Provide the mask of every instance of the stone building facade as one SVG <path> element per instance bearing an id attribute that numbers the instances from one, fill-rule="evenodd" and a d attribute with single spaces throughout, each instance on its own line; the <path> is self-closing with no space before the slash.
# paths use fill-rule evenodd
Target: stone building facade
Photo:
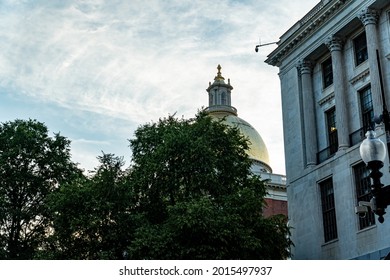
<path id="1" fill-rule="evenodd" d="M 299 21 L 280 37 L 277 48 L 269 54 L 266 63 L 279 67 L 281 89 L 287 182 L 288 210 L 294 245 L 293 252 L 293 259 L 383 259 L 390 251 L 390 214 L 385 215 L 385 222 L 381 225 L 371 213 L 360 219 L 355 213 L 355 206 L 362 200 L 370 200 L 370 182 L 366 168 L 360 157 L 359 148 L 366 132 L 372 124 L 373 117 L 382 114 L 384 101 L 390 105 L 390 2 L 386 0 L 322 0 Z M 382 181 L 385 185 L 390 184 L 389 162 L 387 158 L 384 167 Z M 386 143 L 383 123 L 375 127 L 378 136 Z M 381 91 L 381 76 L 383 88 Z"/>

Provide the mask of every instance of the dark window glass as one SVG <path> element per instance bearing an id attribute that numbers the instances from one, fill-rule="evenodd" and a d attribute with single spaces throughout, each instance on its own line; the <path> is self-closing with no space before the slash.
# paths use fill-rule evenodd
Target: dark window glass
<path id="1" fill-rule="evenodd" d="M 329 152 L 330 154 L 334 154 L 338 149 L 338 141 L 336 123 L 336 113 L 335 108 L 333 108 L 326 112 L 327 120 L 327 128 L 328 136 L 329 148 Z"/>
<path id="2" fill-rule="evenodd" d="M 331 58 L 328 58 L 327 60 L 322 63 L 323 84 L 324 89 L 332 84 L 333 84 L 333 77 L 332 62 Z"/>
<path id="3" fill-rule="evenodd" d="M 356 37 L 353 41 L 354 44 L 355 58 L 356 65 L 359 65 L 368 59 L 367 44 L 366 39 L 366 35 L 364 31 L 363 33 Z"/>
<path id="4" fill-rule="evenodd" d="M 356 191 L 357 205 L 359 201 L 370 201 L 371 197 L 370 186 L 371 186 L 369 174 L 369 170 L 365 167 L 367 166 L 363 162 L 353 167 L 356 187 Z M 370 226 L 375 224 L 375 219 L 374 214 L 371 210 L 364 218 L 359 217 L 359 229 L 363 229 Z"/>
<path id="5" fill-rule="evenodd" d="M 365 138 L 365 133 L 369 130 L 373 128 L 373 120 L 374 116 L 372 98 L 371 89 L 370 85 L 359 92 L 360 104 L 360 110 L 361 114 L 362 126 L 357 130 L 350 134 L 350 145 L 352 146 L 362 142 L 366 137 Z"/>
<path id="6" fill-rule="evenodd" d="M 366 88 L 359 92 L 360 96 L 361 112 L 364 132 L 365 132 L 370 129 L 371 129 L 372 125 L 373 118 L 374 116 L 372 99 L 371 88 L 370 86 Z"/>
<path id="7" fill-rule="evenodd" d="M 322 206 L 323 221 L 324 237 L 325 242 L 327 242 L 335 239 L 338 237 L 337 232 L 336 213 L 332 178 L 330 178 L 320 183 L 321 198 Z"/>

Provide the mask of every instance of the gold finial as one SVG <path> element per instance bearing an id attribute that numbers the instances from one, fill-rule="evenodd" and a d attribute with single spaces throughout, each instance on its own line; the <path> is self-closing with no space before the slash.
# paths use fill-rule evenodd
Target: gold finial
<path id="1" fill-rule="evenodd" d="M 217 68 L 218 70 L 217 75 L 214 79 L 215 81 L 219 81 L 224 80 L 224 77 L 222 77 L 221 72 L 221 67 L 219 63 Z"/>

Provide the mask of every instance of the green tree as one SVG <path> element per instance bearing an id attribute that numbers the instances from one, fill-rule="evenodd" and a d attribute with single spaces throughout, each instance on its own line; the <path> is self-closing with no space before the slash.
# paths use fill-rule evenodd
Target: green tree
<path id="1" fill-rule="evenodd" d="M 142 226 L 137 229 L 135 237 L 128 249 L 130 258 L 143 259 L 282 259 L 289 256 L 288 249 L 291 243 L 287 236 L 288 232 L 285 217 L 264 218 L 262 212 L 266 191 L 263 183 L 259 177 L 253 175 L 250 170 L 251 162 L 246 153 L 248 142 L 240 133 L 238 129 L 227 126 L 221 122 L 212 120 L 206 113 L 201 112 L 193 119 L 178 119 L 172 116 L 139 127 L 135 133 L 135 138 L 129 141 L 133 154 L 130 182 L 137 197 L 137 209 L 144 218 Z"/>
<path id="2" fill-rule="evenodd" d="M 82 176 L 69 184 L 61 186 L 50 198 L 50 208 L 53 213 L 53 224 L 54 232 L 52 246 L 48 248 L 49 255 L 45 258 L 70 259 L 121 259 L 129 243 L 136 224 L 136 217 L 133 213 L 134 204 L 132 192 L 127 181 L 127 171 L 122 169 L 124 163 L 122 158 L 109 154 L 104 154 L 98 157 L 100 164 L 89 176 Z"/>
<path id="3" fill-rule="evenodd" d="M 78 172 L 76 165 L 71 162 L 70 149 L 70 141 L 58 134 L 54 134 L 54 137 L 49 137 L 47 127 L 42 123 L 32 120 L 18 120 L 2 123 L 0 127 L 0 245 L 0 258 L 7 259 L 31 259 L 41 247 L 45 240 L 50 234 L 50 220 L 46 206 L 46 200 L 49 194 L 56 188 L 71 178 L 73 174 Z"/>

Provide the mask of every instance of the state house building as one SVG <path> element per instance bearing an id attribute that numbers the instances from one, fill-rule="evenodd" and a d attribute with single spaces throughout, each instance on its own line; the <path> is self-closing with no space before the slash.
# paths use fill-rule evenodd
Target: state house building
<path id="1" fill-rule="evenodd" d="M 293 259 L 383 259 L 390 253 L 390 212 L 384 216 L 385 220 L 381 225 L 373 214 L 367 214 L 364 219 L 355 214 L 355 208 L 360 200 L 370 200 L 370 186 L 369 173 L 360 156 L 359 147 L 374 117 L 382 114 L 384 101 L 390 105 L 390 0 L 322 0 L 313 8 L 307 7 L 308 13 L 281 36 L 276 49 L 268 55 L 266 63 L 278 67 L 281 89 L 287 183 L 288 213 L 292 230 L 292 239 L 295 245 L 292 249 Z M 381 170 L 384 174 L 381 180 L 386 185 L 390 185 L 389 161 L 386 157 L 385 165 Z M 375 129 L 378 137 L 386 144 L 386 139 L 383 124 L 378 124 Z M 381 77 L 383 78 L 384 100 L 382 100 Z"/>

